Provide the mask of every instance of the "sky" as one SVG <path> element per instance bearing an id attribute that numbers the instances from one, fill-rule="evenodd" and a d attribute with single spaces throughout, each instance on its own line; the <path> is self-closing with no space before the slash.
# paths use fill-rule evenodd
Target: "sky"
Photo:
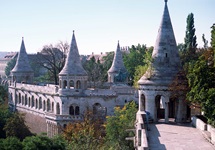
<path id="1" fill-rule="evenodd" d="M 164 0 L 0 0 L 0 52 L 6 51 L 9 52 L 19 51 L 21 44 L 22 37 L 24 37 L 25 44 L 27 53 L 36 53 L 42 50 L 43 46 L 51 44 L 55 45 L 61 41 L 70 43 L 74 29 L 79 52 L 80 53 L 85 55 L 93 53 L 97 54 L 116 50 L 118 39 L 121 47 L 141 44 L 145 44 L 148 46 L 154 46 L 157 34 L 164 8 Z M 215 14 L 214 12 L 215 0 L 168 0 L 168 7 L 177 43 L 183 43 L 184 41 L 186 26 L 186 17 L 192 12 L 194 16 L 197 40 L 199 48 L 203 45 L 202 38 L 202 34 L 205 34 L 206 39 L 210 42 L 210 35 L 211 27 L 215 21 Z"/>

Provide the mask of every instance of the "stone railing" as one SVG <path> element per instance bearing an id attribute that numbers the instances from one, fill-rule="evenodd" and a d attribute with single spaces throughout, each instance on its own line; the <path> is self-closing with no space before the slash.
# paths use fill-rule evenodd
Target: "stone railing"
<path id="1" fill-rule="evenodd" d="M 207 134 L 206 136 L 208 137 L 206 137 L 211 143 L 215 145 L 215 128 L 210 125 L 205 123 L 200 119 L 195 116 L 193 116 L 192 119 L 192 125 L 198 129 L 204 132 L 208 132 L 209 134 L 209 138 Z"/>
<path id="2" fill-rule="evenodd" d="M 55 120 L 59 120 L 72 121 L 76 121 L 81 120 L 84 118 L 80 115 L 73 115 L 75 116 L 67 115 L 63 115 L 48 113 L 46 113 L 45 116 L 47 119 Z"/>

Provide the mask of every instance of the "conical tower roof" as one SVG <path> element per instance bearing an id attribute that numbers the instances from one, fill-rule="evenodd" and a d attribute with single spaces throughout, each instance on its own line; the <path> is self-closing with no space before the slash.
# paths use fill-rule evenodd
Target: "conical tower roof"
<path id="1" fill-rule="evenodd" d="M 116 50 L 112 64 L 111 68 L 108 70 L 108 73 L 119 73 L 120 70 L 122 73 L 128 72 L 127 71 L 125 67 L 123 62 L 122 55 L 120 48 L 119 41 L 118 42 L 117 48 Z"/>
<path id="2" fill-rule="evenodd" d="M 59 74 L 60 75 L 77 75 L 86 76 L 87 74 L 87 73 L 84 69 L 81 63 L 80 58 L 80 57 L 77 45 L 75 35 L 73 30 L 72 42 L 71 40 L 71 42 L 70 49 L 67 55 L 67 58 L 65 64 L 63 68 Z"/>
<path id="3" fill-rule="evenodd" d="M 20 50 L 18 54 L 18 56 L 15 67 L 13 68 L 11 72 L 13 73 L 16 72 L 22 73 L 27 72 L 33 72 L 33 71 L 29 63 L 28 57 L 26 51 L 25 45 L 24 42 L 24 38 L 22 38 L 22 41 Z"/>
<path id="4" fill-rule="evenodd" d="M 181 66 L 178 49 L 177 50 L 176 42 L 174 34 L 170 17 L 167 4 L 167 0 L 165 0 L 165 5 L 163 14 L 156 41 L 152 55 L 153 60 L 151 66 L 138 82 L 140 84 L 149 84 L 164 85 L 168 85 L 172 80 L 179 70 Z"/>

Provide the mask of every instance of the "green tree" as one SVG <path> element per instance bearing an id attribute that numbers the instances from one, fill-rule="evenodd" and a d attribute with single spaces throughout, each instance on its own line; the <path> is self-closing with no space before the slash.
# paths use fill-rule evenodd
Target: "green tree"
<path id="1" fill-rule="evenodd" d="M 5 73 L 8 78 L 10 76 L 10 72 L 15 66 L 17 57 L 12 59 L 7 63 L 7 66 L 5 68 Z"/>
<path id="2" fill-rule="evenodd" d="M 213 57 L 214 63 L 215 66 L 215 24 L 213 24 L 211 28 L 211 46 L 214 52 L 214 57 L 213 55 L 214 59 Z"/>
<path id="3" fill-rule="evenodd" d="M 204 111 L 204 115 L 208 118 L 209 122 L 214 126 L 215 126 L 215 103 L 214 98 L 215 100 L 215 93 L 214 95 L 215 89 L 215 68 L 213 62 L 210 58 L 213 57 L 214 53 L 212 49 L 209 49 L 203 53 L 195 63 L 193 63 L 189 64 L 188 72 L 187 76 L 190 89 L 190 90 L 187 94 L 187 99 L 192 103 L 200 105 L 203 111 Z"/>
<path id="4" fill-rule="evenodd" d="M 206 49 L 208 48 L 208 40 L 205 39 L 205 35 L 203 33 L 202 38 L 202 40 L 204 44 L 203 46 L 205 50 Z"/>
<path id="5" fill-rule="evenodd" d="M 24 116 L 24 114 L 15 113 L 8 119 L 7 119 L 6 123 L 3 129 L 6 133 L 6 137 L 9 137 L 14 136 L 20 139 L 21 140 L 23 140 L 25 137 L 30 136 L 32 135 L 28 127 L 25 123 Z"/>
<path id="6" fill-rule="evenodd" d="M 129 48 L 130 53 L 126 55 L 124 55 L 123 59 L 125 66 L 128 71 L 130 75 L 130 77 L 133 81 L 135 73 L 135 71 L 137 66 L 143 66 L 147 63 L 144 62 L 145 55 L 147 51 L 147 49 L 146 45 L 142 45 L 138 44 L 137 46 L 132 45 L 130 49 Z"/>
<path id="7" fill-rule="evenodd" d="M 20 140 L 18 138 L 14 137 L 9 137 L 5 139 L 0 139 L 0 149 L 3 150 L 22 150 L 22 144 Z"/>
<path id="8" fill-rule="evenodd" d="M 106 138 L 106 145 L 105 143 L 106 149 L 123 150 L 129 149 L 133 149 L 133 143 L 129 141 L 126 141 L 125 138 L 129 136 L 135 136 L 133 135 L 129 135 L 129 133 L 125 131 L 128 129 L 134 128 L 135 118 L 137 110 L 137 104 L 133 101 L 129 103 L 128 103 L 121 109 L 118 107 L 116 107 L 114 113 L 116 115 L 112 116 L 108 116 L 107 118 L 106 129 L 106 135 L 105 140 Z"/>
<path id="9" fill-rule="evenodd" d="M 23 150 L 66 150 L 67 144 L 66 142 L 62 137 L 58 136 L 51 138 L 46 137 L 48 136 L 42 135 L 36 135 L 38 136 L 33 136 L 27 137 L 23 140 L 22 144 L 23 146 Z"/>
<path id="10" fill-rule="evenodd" d="M 182 54 L 182 64 L 184 65 L 186 63 L 196 59 L 197 58 L 196 55 L 197 43 L 197 39 L 195 33 L 196 29 L 195 31 L 194 22 L 194 15 L 195 14 L 191 13 L 187 16 L 187 21 L 186 21 L 187 23 L 185 35 L 184 42 L 184 49 L 181 54 Z"/>

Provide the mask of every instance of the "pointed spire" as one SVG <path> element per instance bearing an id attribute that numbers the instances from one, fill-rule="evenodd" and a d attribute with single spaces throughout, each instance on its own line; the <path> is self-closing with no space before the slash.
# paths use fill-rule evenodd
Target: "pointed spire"
<path id="1" fill-rule="evenodd" d="M 128 72 L 127 71 L 124 65 L 122 57 L 122 53 L 121 53 L 119 41 L 118 40 L 117 49 L 114 56 L 113 62 L 111 67 L 108 71 L 108 73 L 118 73 L 120 71 L 124 73 L 124 72 Z"/>
<path id="2" fill-rule="evenodd" d="M 176 42 L 169 13 L 167 4 L 167 0 L 165 0 L 165 3 L 164 10 L 160 26 L 158 32 L 157 38 L 156 41 L 152 55 L 153 60 L 152 65 L 152 69 L 149 69 L 138 82 L 139 84 L 143 84 L 150 81 L 148 79 L 150 78 L 151 82 L 153 80 L 161 83 L 162 82 L 166 84 L 167 82 L 171 82 L 170 80 L 173 78 L 178 71 L 181 66 L 180 62 L 179 53 L 176 44 Z"/>
<path id="3" fill-rule="evenodd" d="M 80 59 L 80 57 L 76 41 L 74 30 L 73 29 L 73 34 L 71 43 L 69 52 L 68 53 L 66 61 L 64 66 L 62 70 L 59 74 L 60 75 L 87 75 L 86 71 L 83 69 Z"/>
<path id="4" fill-rule="evenodd" d="M 12 72 L 23 72 L 21 73 L 28 72 L 33 72 L 33 71 L 29 63 L 28 57 L 26 51 L 25 45 L 24 43 L 24 39 L 22 36 L 22 40 L 20 50 L 18 54 L 18 56 L 15 67 L 12 69 Z"/>

